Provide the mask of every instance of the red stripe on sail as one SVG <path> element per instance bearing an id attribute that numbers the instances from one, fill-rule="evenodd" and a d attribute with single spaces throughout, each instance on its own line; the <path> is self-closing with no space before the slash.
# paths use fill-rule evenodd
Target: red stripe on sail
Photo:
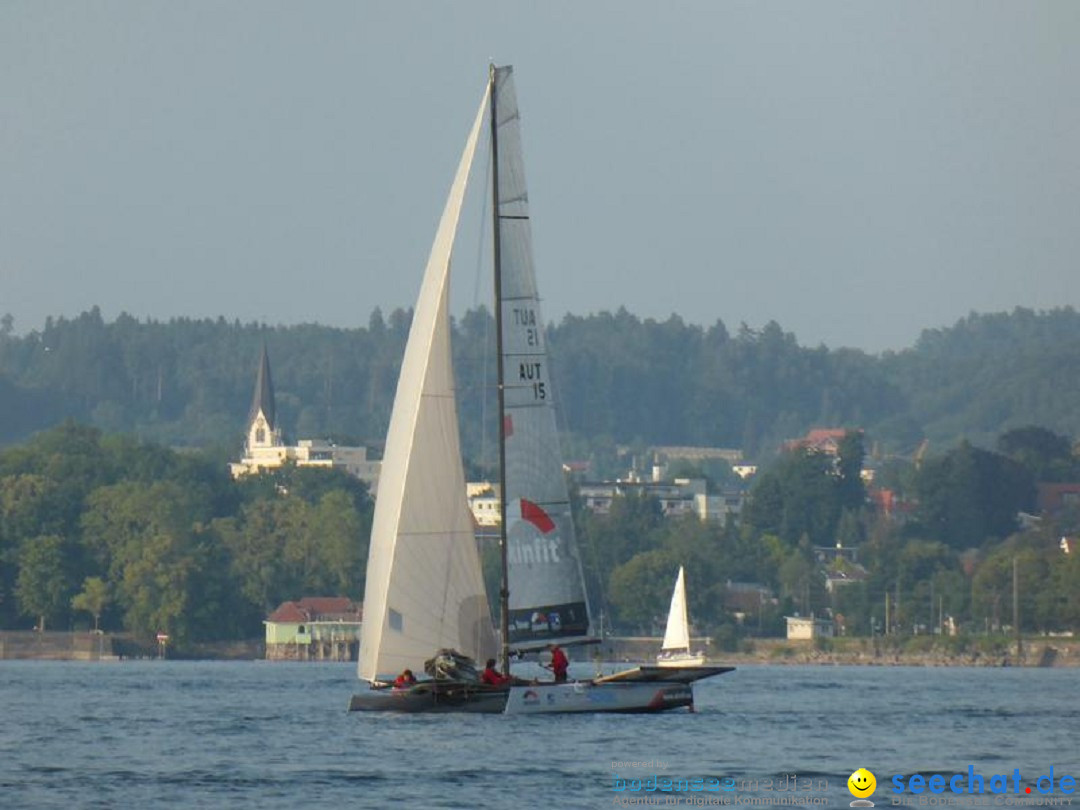
<path id="1" fill-rule="evenodd" d="M 504 416 L 503 423 L 503 428 L 504 436 L 508 438 L 514 434 L 512 415 L 508 414 Z"/>
<path id="2" fill-rule="evenodd" d="M 538 505 L 523 498 L 520 500 L 522 518 L 536 526 L 544 535 L 555 529 L 555 524 L 545 511 Z"/>

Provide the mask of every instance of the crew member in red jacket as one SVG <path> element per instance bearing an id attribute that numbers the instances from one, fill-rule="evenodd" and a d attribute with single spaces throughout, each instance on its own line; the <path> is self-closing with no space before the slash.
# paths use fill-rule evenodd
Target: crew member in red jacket
<path id="1" fill-rule="evenodd" d="M 550 668 L 554 674 L 555 683 L 565 683 L 567 680 L 567 672 L 569 663 L 565 654 L 557 644 L 548 644 L 551 654 L 551 661 Z"/>
<path id="2" fill-rule="evenodd" d="M 487 660 L 486 666 L 481 675 L 481 682 L 488 685 L 495 686 L 502 686 L 508 683 L 511 678 L 507 675 L 503 675 L 496 670 L 496 662 L 493 658 Z"/>

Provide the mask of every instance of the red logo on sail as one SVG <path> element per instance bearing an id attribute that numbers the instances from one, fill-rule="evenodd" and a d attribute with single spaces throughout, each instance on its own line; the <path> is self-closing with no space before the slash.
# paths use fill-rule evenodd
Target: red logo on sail
<path id="1" fill-rule="evenodd" d="M 523 498 L 520 501 L 522 519 L 531 523 L 543 534 L 547 534 L 555 529 L 555 523 L 543 509 L 538 505 Z"/>
<path id="2" fill-rule="evenodd" d="M 512 415 L 508 414 L 504 416 L 503 423 L 503 432 L 505 437 L 508 438 L 512 436 L 514 432 Z"/>

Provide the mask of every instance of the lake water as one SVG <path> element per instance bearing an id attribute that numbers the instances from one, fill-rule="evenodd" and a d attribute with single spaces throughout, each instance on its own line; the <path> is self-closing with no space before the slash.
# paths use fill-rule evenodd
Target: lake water
<path id="1" fill-rule="evenodd" d="M 967 774 L 969 764 L 990 783 L 992 774 L 1009 775 L 1009 796 L 982 796 L 984 804 L 1001 806 L 1044 796 L 1012 795 L 1012 774 L 1018 768 L 1027 787 L 1043 774 L 1080 776 L 1080 671 L 1067 669 L 1008 669 L 828 667 L 748 667 L 697 685 L 697 713 L 681 711 L 660 715 L 507 716 L 347 714 L 347 698 L 358 686 L 353 665 L 249 662 L 129 662 L 103 663 L 0 661 L 0 808 L 144 807 L 379 808 L 694 806 L 745 805 L 849 807 L 848 776 L 861 766 L 877 775 L 876 806 L 890 806 L 893 774 Z M 650 778 L 715 780 L 729 791 L 646 793 Z M 815 790 L 781 791 L 794 777 Z M 906 803 L 916 806 L 931 795 L 905 793 Z M 616 792 L 618 776 L 629 789 Z M 1053 797 L 1065 799 L 1056 783 Z"/>

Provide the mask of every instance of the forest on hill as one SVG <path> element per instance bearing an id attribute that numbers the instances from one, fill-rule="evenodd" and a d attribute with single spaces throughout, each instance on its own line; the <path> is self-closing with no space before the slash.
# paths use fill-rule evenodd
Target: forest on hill
<path id="1" fill-rule="evenodd" d="M 1080 315 L 1070 307 L 1038 312 L 1019 308 L 1010 313 L 970 315 L 949 328 L 924 331 L 914 348 L 874 356 L 857 350 L 802 346 L 775 321 L 761 328 L 691 325 L 674 315 L 664 321 L 639 318 L 626 311 L 567 317 L 547 330 L 568 455 L 596 460 L 596 474 L 611 474 L 616 445 L 697 445 L 741 448 L 748 459 L 768 460 L 785 440 L 822 426 L 863 428 L 873 455 L 909 455 L 926 439 L 940 453 L 964 440 L 987 447 L 1006 430 L 1032 424 L 1066 435 L 1080 435 Z M 275 326 L 224 320 L 141 321 L 124 314 L 107 323 L 96 307 L 74 318 L 50 318 L 41 329 L 17 336 L 8 317 L 0 328 L 0 445 L 15 443 L 67 419 L 174 447 L 218 447 L 225 455 L 239 450 L 260 350 L 268 346 L 281 425 L 287 438 L 320 437 L 382 446 L 412 312 L 397 310 L 386 317 L 376 308 L 366 327 L 343 329 L 315 325 Z M 486 309 L 471 310 L 454 323 L 454 351 L 462 402 L 461 421 L 466 454 L 480 466 L 491 462 L 493 378 L 493 319 Z"/>

